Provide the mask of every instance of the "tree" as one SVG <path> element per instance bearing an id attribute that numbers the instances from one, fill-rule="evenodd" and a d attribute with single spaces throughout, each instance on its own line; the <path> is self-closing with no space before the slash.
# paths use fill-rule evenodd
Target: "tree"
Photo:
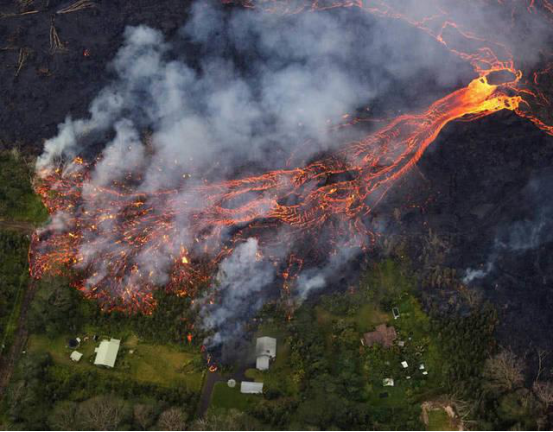
<path id="1" fill-rule="evenodd" d="M 157 425 L 157 430 L 176 431 L 181 431 L 185 430 L 186 426 L 187 414 L 182 410 L 176 407 L 172 407 L 164 411 L 159 417 Z"/>
<path id="2" fill-rule="evenodd" d="M 70 287 L 65 279 L 59 278 L 49 278 L 40 281 L 38 291 L 34 298 L 29 311 L 28 322 L 29 329 L 33 332 L 46 333 L 51 336 L 55 336 L 72 325 L 75 326 L 75 318 L 77 307 L 77 299 L 75 290 Z"/>
<path id="3" fill-rule="evenodd" d="M 130 420 L 130 409 L 128 404 L 124 401 L 111 396 L 97 396 L 81 403 L 78 408 L 77 413 L 78 417 L 81 421 L 84 428 L 91 430 L 116 430 L 126 421 Z"/>
<path id="4" fill-rule="evenodd" d="M 147 430 L 154 422 L 157 415 L 155 406 L 147 404 L 136 404 L 133 408 L 133 412 L 134 424 L 139 427 L 143 430 Z"/>
<path id="5" fill-rule="evenodd" d="M 503 350 L 498 354 L 486 360 L 484 367 L 483 374 L 486 381 L 486 386 L 492 390 L 501 391 L 511 391 L 521 386 L 524 380 L 524 372 L 525 366 L 524 362 L 520 359 L 510 350 Z"/>
<path id="6" fill-rule="evenodd" d="M 535 381 L 532 387 L 534 393 L 540 401 L 544 404 L 546 409 L 553 404 L 553 382 L 549 381 L 547 382 L 539 381 Z"/>
<path id="7" fill-rule="evenodd" d="M 221 412 L 210 412 L 202 419 L 198 420 L 192 424 L 191 430 L 202 431 L 247 431 L 260 430 L 260 425 L 256 420 L 244 413 L 234 409 Z"/>
<path id="8" fill-rule="evenodd" d="M 61 430 L 66 431 L 78 429 L 77 422 L 77 412 L 78 404 L 71 401 L 63 401 L 58 403 L 57 403 L 48 418 L 47 422 L 51 430 Z"/>

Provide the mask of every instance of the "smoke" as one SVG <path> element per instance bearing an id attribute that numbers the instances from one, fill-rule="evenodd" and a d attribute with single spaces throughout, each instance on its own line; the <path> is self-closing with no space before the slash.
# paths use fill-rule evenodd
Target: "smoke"
<path id="1" fill-rule="evenodd" d="M 507 255 L 521 255 L 529 251 L 535 251 L 543 245 L 553 241 L 553 203 L 544 198 L 553 190 L 553 171 L 549 169 L 534 174 L 526 186 L 521 192 L 521 215 L 522 219 L 512 222 L 500 224 L 497 228 L 492 248 L 487 261 L 480 269 L 467 269 L 463 281 L 468 284 L 476 280 L 485 278 L 496 268 L 498 260 Z"/>
<path id="2" fill-rule="evenodd" d="M 249 174 L 284 168 L 290 156 L 301 151 L 303 161 L 358 137 L 363 131 L 352 128 L 332 129 L 346 114 L 377 104 L 386 115 L 432 101 L 436 95 L 475 76 L 471 68 L 426 34 L 395 20 L 376 20 L 369 14 L 337 10 L 285 17 L 239 9 L 227 10 L 207 2 L 195 2 L 189 18 L 175 37 L 168 41 L 160 31 L 143 26 L 126 28 L 123 45 L 108 66 L 114 78 L 90 104 L 88 119 L 72 119 L 69 115 L 59 127 L 58 135 L 46 141 L 44 152 L 37 162 L 37 171 L 44 176 L 63 163 L 65 173 L 77 168 L 70 162 L 76 155 L 94 155 L 97 159 L 82 187 L 79 213 L 102 216 L 103 224 L 88 232 L 79 249 L 79 267 L 91 273 L 84 285 L 91 290 L 100 290 L 103 283 L 110 286 L 109 269 L 118 263 L 116 258 L 108 262 L 105 257 L 133 257 L 119 291 L 104 292 L 104 297 L 128 299 L 140 288 L 145 274 L 159 287 L 170 279 L 172 266 L 182 250 L 199 251 L 191 232 L 192 214 L 203 208 L 206 199 L 198 186 Z M 221 262 L 217 275 L 216 299 L 210 295 L 200 301 L 202 326 L 213 332 L 208 344 L 215 345 L 239 335 L 248 319 L 270 298 L 268 289 L 275 280 L 275 270 L 294 246 L 289 244 L 284 251 L 271 251 L 271 260 L 256 239 L 249 238 Z M 137 244 L 117 229 L 116 219 L 129 217 L 128 205 L 122 205 L 116 196 L 98 194 L 98 190 L 107 187 L 150 196 L 139 203 L 149 216 L 133 223 L 134 231 L 155 235 L 157 229 L 147 224 L 152 218 L 172 227 L 175 237 L 163 247 L 155 250 L 146 242 Z M 324 264 L 303 271 L 297 279 L 293 294 L 301 301 L 326 286 L 340 267 L 357 252 L 344 241 Z M 475 15 L 464 14 L 487 31 L 503 28 L 503 21 L 492 21 L 483 12 Z M 51 231 L 70 230 L 73 219 L 65 213 L 53 216 Z M 179 191 L 170 201 L 151 194 L 171 190 Z M 425 13 L 419 2 L 406 2 L 406 10 Z M 422 91 L 416 84 L 425 75 L 433 83 Z M 273 231 L 273 245 L 283 232 Z M 228 230 L 222 233 L 223 240 L 232 236 Z M 539 29 L 530 33 L 534 41 Z"/>
<path id="3" fill-rule="evenodd" d="M 336 275 L 342 273 L 340 272 L 349 261 L 361 253 L 360 248 L 348 246 L 345 240 L 340 242 L 336 253 L 331 256 L 327 261 L 324 266 L 319 266 L 315 268 L 310 268 L 300 273 L 294 286 L 294 294 L 297 300 L 298 305 L 305 300 L 313 293 L 321 290 L 327 287 L 329 283 L 337 279 Z"/>
<path id="4" fill-rule="evenodd" d="M 249 238 L 246 242 L 237 246 L 231 255 L 221 262 L 214 284 L 214 290 L 206 293 L 204 298 L 199 301 L 200 309 L 200 321 L 204 329 L 213 333 L 203 342 L 209 348 L 218 346 L 227 341 L 239 341 L 243 339 L 245 325 L 251 320 L 268 299 L 267 288 L 274 282 L 276 274 L 274 265 L 261 255 L 261 251 L 257 239 Z M 223 356 L 233 355 L 234 350 L 227 349 Z M 212 299 L 216 298 L 216 303 Z"/>

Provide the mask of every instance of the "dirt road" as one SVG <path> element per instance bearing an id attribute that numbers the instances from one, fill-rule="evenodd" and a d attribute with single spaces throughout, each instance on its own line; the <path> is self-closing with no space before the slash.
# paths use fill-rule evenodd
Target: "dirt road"
<path id="1" fill-rule="evenodd" d="M 3 354 L 0 358 L 0 399 L 3 399 L 6 393 L 7 388 L 18 360 L 23 351 L 28 338 L 28 331 L 25 325 L 28 310 L 31 302 L 36 291 L 36 285 L 32 280 L 25 292 L 24 298 L 22 303 L 19 317 L 17 323 L 17 329 L 14 336 L 14 340 L 8 352 Z"/>
<path id="2" fill-rule="evenodd" d="M 9 221 L 9 220 L 0 219 L 0 229 L 5 229 L 10 230 L 17 231 L 23 234 L 31 235 L 35 231 L 36 227 L 32 223 L 28 222 Z"/>
<path id="3" fill-rule="evenodd" d="M 15 332 L 13 342 L 8 352 L 2 354 L 0 358 L 0 399 L 3 399 L 18 359 L 24 349 L 28 336 L 28 332 L 25 326 L 26 319 L 28 310 L 36 289 L 36 285 L 32 279 L 25 291 L 17 323 L 17 328 Z M 14 230 L 24 234 L 31 235 L 36 228 L 30 223 L 26 222 L 19 222 L 0 220 L 0 229 Z"/>

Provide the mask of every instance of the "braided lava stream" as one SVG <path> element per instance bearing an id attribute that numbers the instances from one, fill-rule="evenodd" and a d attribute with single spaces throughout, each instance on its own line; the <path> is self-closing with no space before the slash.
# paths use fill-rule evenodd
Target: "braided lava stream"
<path id="1" fill-rule="evenodd" d="M 357 7 L 376 16 L 402 20 L 426 32 L 474 67 L 477 77 L 466 86 L 436 101 L 420 113 L 400 115 L 382 128 L 358 141 L 351 142 L 332 154 L 304 166 L 267 172 L 261 175 L 212 183 L 189 184 L 183 178 L 183 190 L 175 189 L 152 193 L 133 191 L 133 178 L 112 187 L 93 186 L 88 181 L 94 164 L 77 158 L 62 168 L 43 173 L 35 188 L 51 214 L 64 216 L 64 229 L 55 229 L 54 222 L 34 235 L 30 252 L 31 275 L 36 278 L 63 272 L 69 267 L 77 270 L 76 286 L 88 297 L 98 299 L 106 309 L 149 312 L 155 305 L 153 292 L 161 287 L 178 295 L 196 296 L 200 286 L 208 284 L 219 263 L 249 236 L 258 237 L 262 243 L 264 230 L 281 229 L 278 241 L 284 243 L 304 239 L 317 248 L 319 234 L 323 228 L 332 235 L 321 254 L 330 256 L 346 243 L 349 247 L 369 248 L 375 235 L 368 221 L 370 213 L 394 183 L 413 167 L 447 124 L 458 119 L 475 120 L 502 110 L 510 110 L 530 120 L 547 133 L 553 134 L 553 127 L 535 113 L 550 103 L 545 93 L 539 90 L 542 76 L 552 69 L 547 66 L 527 80 L 504 45 L 481 39 L 444 18 L 441 23 L 436 24 L 443 11 L 437 8 L 437 16 L 417 21 L 396 11 L 385 2 L 347 2 L 325 5 L 315 2 L 292 7 L 292 2 L 261 2 L 264 12 L 293 13 L 340 7 Z M 163 251 L 171 257 L 170 268 L 161 270 L 170 276 L 162 285 L 152 270 L 147 273 L 136 263 L 145 251 Z M 264 248 L 265 259 L 274 261 L 282 276 L 284 291 L 288 290 L 302 267 L 305 257 L 291 252 L 283 263 L 271 255 L 270 248 Z M 450 45 L 445 35 L 448 29 L 463 37 L 473 49 L 465 51 Z M 94 263 L 82 253 L 92 241 L 99 252 L 93 255 Z M 182 224 L 172 223 L 178 218 L 186 220 L 189 241 L 182 241 Z M 257 8 L 253 2 L 243 2 L 241 6 Z M 510 77 L 497 83 L 496 74 Z M 203 196 L 201 203 L 186 196 Z M 88 201 L 97 204 L 85 206 Z"/>

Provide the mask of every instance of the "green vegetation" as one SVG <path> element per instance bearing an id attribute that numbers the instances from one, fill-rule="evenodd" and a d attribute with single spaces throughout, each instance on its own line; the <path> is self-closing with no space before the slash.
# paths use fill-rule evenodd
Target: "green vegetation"
<path id="1" fill-rule="evenodd" d="M 21 359 L 6 398 L 6 413 L 13 427 L 40 430 L 48 428 L 73 430 L 82 421 L 81 428 L 107 430 L 123 428 L 143 429 L 145 423 L 153 424 L 156 420 L 161 421 L 166 417 L 162 413 L 172 409 L 178 409 L 177 416 L 181 423 L 192 415 L 196 401 L 196 395 L 181 386 L 165 387 L 153 384 L 142 383 L 132 380 L 102 373 L 98 370 L 92 370 L 56 364 L 48 354 L 34 354 L 30 353 Z"/>
<path id="2" fill-rule="evenodd" d="M 32 170 L 16 150 L 11 152 L 0 152 L 0 278 L 1 282 L 0 291 L 0 320 L 1 338 L 0 353 L 6 352 L 13 342 L 21 307 L 29 281 L 29 272 L 27 260 L 30 240 L 29 236 L 20 231 L 29 231 L 22 228 L 27 223 L 39 224 L 47 219 L 47 213 L 38 196 L 34 194 L 31 184 Z"/>
<path id="3" fill-rule="evenodd" d="M 23 158 L 17 151 L 0 153 L 0 219 L 29 222 L 37 224 L 45 221 L 48 216 L 47 212 L 40 199 L 34 192 L 31 184 L 31 180 L 33 176 L 33 168 Z"/>
<path id="4" fill-rule="evenodd" d="M 259 401 L 259 397 L 255 395 L 247 395 L 240 393 L 240 387 L 239 383 L 233 388 L 228 387 L 227 382 L 219 382 L 215 384 L 211 401 L 210 409 L 237 409 L 241 411 L 245 411 L 249 408 L 253 406 Z"/>
<path id="5" fill-rule="evenodd" d="M 264 395 L 245 396 L 221 383 L 217 384 L 210 411 L 239 410 L 260 421 L 269 429 L 328 429 L 455 430 L 465 423 L 487 429 L 498 429 L 516 427 L 533 428 L 545 411 L 531 391 L 524 389 L 522 375 L 512 371 L 503 377 L 504 368 L 493 366 L 497 363 L 512 362 L 514 368 L 518 367 L 512 356 L 499 354 L 494 338 L 497 315 L 488 304 L 466 305 L 459 309 L 445 309 L 429 304 L 429 313 L 424 311 L 414 289 L 416 281 L 405 265 L 391 259 L 371 265 L 357 288 L 348 292 L 322 296 L 315 304 L 306 303 L 297 310 L 291 320 L 284 319 L 285 313 L 276 305 L 267 306 L 260 316 L 263 322 L 255 336 L 272 336 L 278 339 L 277 359 L 268 371 L 246 370 L 246 378 L 264 383 Z M 397 337 L 390 348 L 380 345 L 364 346 L 361 342 L 364 333 L 373 331 L 381 324 L 393 326 Z M 384 378 L 393 378 L 394 386 L 384 386 Z M 430 407 L 424 423 L 422 405 Z M 395 320 L 391 311 L 397 307 L 400 316 Z M 548 395 L 543 384 L 542 399 Z M 447 405 L 453 418 L 444 410 Z"/>
<path id="6" fill-rule="evenodd" d="M 193 392 L 199 392 L 202 382 L 205 368 L 197 350 L 190 352 L 168 345 L 154 345 L 140 342 L 135 336 L 123 341 L 118 357 L 115 369 L 100 369 L 93 364 L 95 356 L 94 350 L 99 344 L 92 340 L 92 333 L 85 335 L 80 335 L 82 342 L 77 351 L 83 353 L 83 357 L 79 363 L 73 363 L 69 357 L 72 351 L 67 346 L 67 342 L 73 335 L 58 336 L 52 339 L 42 335 L 32 335 L 28 344 L 28 351 L 33 354 L 48 353 L 56 364 L 69 366 L 77 370 L 89 371 L 94 370 L 103 375 L 143 382 L 152 383 L 168 387 L 175 386 L 183 386 Z"/>
<path id="7" fill-rule="evenodd" d="M 453 430 L 451 425 L 449 415 L 442 409 L 433 409 L 428 412 L 428 421 L 427 430 L 432 431 L 442 431 Z"/>
<path id="8" fill-rule="evenodd" d="M 2 329 L 2 339 L 0 352 L 4 352 L 11 345 L 19 316 L 19 312 L 26 288 L 29 282 L 29 274 L 27 260 L 27 256 L 29 244 L 29 240 L 27 236 L 8 230 L 0 230 L 0 280 L 2 281 L 0 292 L 0 329 Z"/>
<path id="9" fill-rule="evenodd" d="M 103 312 L 94 301 L 86 300 L 79 291 L 72 287 L 67 277 L 51 277 L 36 282 L 36 292 L 28 310 L 26 326 L 31 332 L 25 354 L 19 363 L 18 370 L 9 387 L 10 397 L 5 399 L 2 408 L 2 416 L 13 428 L 34 429 L 59 428 L 68 417 L 85 429 L 96 428 L 90 420 L 98 416 L 90 410 L 97 410 L 104 413 L 107 407 L 117 407 L 117 423 L 110 423 L 110 428 L 144 428 L 143 423 L 156 428 L 180 427 L 193 417 L 205 372 L 205 366 L 197 345 L 185 342 L 186 323 L 183 318 L 191 315 L 188 300 L 162 293 L 158 294 L 158 300 L 164 307 L 149 315 L 129 315 Z M 122 344 L 114 369 L 104 369 L 93 365 L 95 350 L 101 339 L 109 337 L 121 338 Z M 69 357 L 72 351 L 67 345 L 69 338 L 81 337 L 81 345 L 77 348 L 84 356 L 78 363 L 72 362 Z M 167 424 L 178 420 L 178 426 Z M 89 418 L 83 424 L 79 418 Z M 100 338 L 94 342 L 94 334 Z"/>

